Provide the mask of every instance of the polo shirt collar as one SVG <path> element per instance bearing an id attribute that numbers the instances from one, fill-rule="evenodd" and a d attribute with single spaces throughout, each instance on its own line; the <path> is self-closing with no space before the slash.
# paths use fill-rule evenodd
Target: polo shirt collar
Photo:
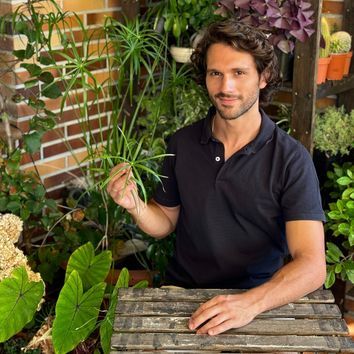
<path id="1" fill-rule="evenodd" d="M 249 153 L 256 153 L 259 149 L 272 140 L 275 128 L 275 124 L 266 114 L 262 109 L 260 109 L 261 117 L 261 124 L 260 131 L 254 140 L 247 145 L 247 149 L 243 148 Z M 202 144 L 206 144 L 213 139 L 212 134 L 212 120 L 216 112 L 215 107 L 211 107 L 208 112 L 203 124 L 202 129 L 200 143 Z"/>

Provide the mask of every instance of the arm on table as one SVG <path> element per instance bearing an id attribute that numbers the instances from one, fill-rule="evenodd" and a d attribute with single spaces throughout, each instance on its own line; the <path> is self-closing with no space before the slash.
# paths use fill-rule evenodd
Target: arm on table
<path id="1" fill-rule="evenodd" d="M 137 186 L 134 180 L 132 172 L 128 164 L 119 164 L 112 170 L 110 182 L 108 183 L 107 190 L 114 201 L 119 205 L 127 210 L 132 216 L 141 230 L 155 238 L 162 238 L 168 235 L 175 230 L 179 214 L 180 208 L 179 206 L 173 207 L 167 207 L 159 204 L 152 199 L 146 204 L 139 196 Z"/>
<path id="2" fill-rule="evenodd" d="M 286 222 L 286 231 L 288 247 L 293 260 L 285 265 L 267 282 L 257 287 L 240 294 L 226 295 L 217 296 L 200 306 L 190 319 L 189 326 L 191 330 L 198 328 L 203 322 L 208 321 L 205 325 L 198 329 L 197 333 L 207 333 L 214 336 L 229 329 L 241 327 L 249 323 L 260 313 L 296 300 L 317 289 L 323 284 L 326 276 L 326 269 L 323 226 L 321 221 L 300 220 Z"/>

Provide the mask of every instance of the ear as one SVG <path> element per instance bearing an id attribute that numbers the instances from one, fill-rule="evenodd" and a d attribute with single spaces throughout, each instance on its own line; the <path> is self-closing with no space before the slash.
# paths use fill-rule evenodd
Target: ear
<path id="1" fill-rule="evenodd" d="M 264 72 L 260 75 L 259 82 L 259 88 L 262 89 L 266 87 L 267 85 L 267 80 L 268 76 L 266 72 Z"/>

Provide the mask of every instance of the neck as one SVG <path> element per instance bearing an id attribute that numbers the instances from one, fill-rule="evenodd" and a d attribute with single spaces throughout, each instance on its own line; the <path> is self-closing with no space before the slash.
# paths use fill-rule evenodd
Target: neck
<path id="1" fill-rule="evenodd" d="M 212 124 L 212 128 L 213 136 L 224 144 L 225 152 L 225 159 L 233 154 L 255 139 L 259 132 L 261 124 L 261 115 L 259 111 L 256 113 L 250 114 L 246 114 L 236 119 L 230 120 L 226 120 L 222 118 L 216 113 L 213 119 Z"/>

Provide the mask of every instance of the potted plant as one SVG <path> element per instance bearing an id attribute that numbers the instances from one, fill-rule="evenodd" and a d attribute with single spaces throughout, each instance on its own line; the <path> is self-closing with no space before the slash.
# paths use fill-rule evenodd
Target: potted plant
<path id="1" fill-rule="evenodd" d="M 345 155 L 349 154 L 350 150 L 353 145 L 354 139 L 354 111 L 351 111 L 350 114 L 346 113 L 343 105 L 339 108 L 332 106 L 326 108 L 324 112 L 316 115 L 316 120 L 314 134 L 314 145 L 317 150 L 323 152 L 328 156 Z"/>
<path id="2" fill-rule="evenodd" d="M 164 30 L 168 36 L 171 43 L 170 50 L 171 54 L 175 61 L 183 63 L 188 62 L 193 51 L 193 42 L 198 31 L 212 21 L 218 16 L 214 14 L 215 8 L 215 0 L 168 0 L 160 3 L 156 8 L 156 23 L 162 22 Z"/>
<path id="3" fill-rule="evenodd" d="M 351 57 L 349 53 L 351 48 L 351 35 L 344 31 L 339 31 L 332 34 L 330 38 L 330 45 L 331 61 L 328 68 L 327 79 L 330 80 L 341 80 L 344 75 L 344 69 L 347 75 L 349 71 L 350 61 Z M 346 61 L 349 60 L 349 63 Z"/>
<path id="4" fill-rule="evenodd" d="M 326 80 L 328 68 L 331 58 L 329 55 L 330 45 L 330 31 L 328 23 L 328 21 L 322 15 L 321 20 L 321 47 L 319 51 L 319 55 L 317 73 L 317 84 L 320 84 L 325 82 Z"/>
<path id="5" fill-rule="evenodd" d="M 305 0 L 261 0 L 257 1 L 247 0 L 220 0 L 218 3 L 220 7 L 217 12 L 225 16 L 235 16 L 239 21 L 256 27 L 263 30 L 269 34 L 269 39 L 274 46 L 285 53 L 291 53 L 295 46 L 295 40 L 306 41 L 314 32 L 313 26 L 314 21 L 311 17 L 313 13 L 310 2 Z"/>

